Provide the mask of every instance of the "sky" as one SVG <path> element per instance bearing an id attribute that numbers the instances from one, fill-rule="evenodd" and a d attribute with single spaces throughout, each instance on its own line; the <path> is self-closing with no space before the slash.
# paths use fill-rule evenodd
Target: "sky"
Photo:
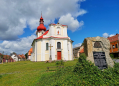
<path id="1" fill-rule="evenodd" d="M 4 54 L 9 54 L 13 52 L 15 52 L 18 54 L 24 54 L 28 52 L 31 47 L 31 45 L 33 41 L 36 37 L 35 33 L 37 28 L 39 24 L 39 20 L 41 16 L 41 10 L 42 12 L 42 16 L 44 19 L 44 24 L 48 31 L 49 28 L 48 25 L 52 23 L 56 23 L 55 24 L 59 21 L 59 23 L 64 25 L 68 25 L 68 36 L 74 41 L 73 43 L 73 47 L 77 47 L 80 46 L 84 39 L 88 37 L 94 37 L 98 36 L 108 38 L 106 37 L 112 36 L 119 32 L 119 0 L 0 0 L 0 52 L 1 54 L 4 50 Z"/>

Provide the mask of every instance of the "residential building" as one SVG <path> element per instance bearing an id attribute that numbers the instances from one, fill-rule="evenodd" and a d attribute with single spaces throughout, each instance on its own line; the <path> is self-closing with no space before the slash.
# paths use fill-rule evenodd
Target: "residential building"
<path id="1" fill-rule="evenodd" d="M 119 34 L 116 34 L 116 35 L 109 37 L 108 38 L 110 42 L 110 54 L 113 54 L 114 56 L 115 57 L 119 57 Z"/>

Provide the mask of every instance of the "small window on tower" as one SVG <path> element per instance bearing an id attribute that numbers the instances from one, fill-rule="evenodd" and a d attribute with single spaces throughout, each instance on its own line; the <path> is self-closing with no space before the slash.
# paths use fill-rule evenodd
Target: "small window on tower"
<path id="1" fill-rule="evenodd" d="M 43 35 L 43 32 L 42 33 Z"/>

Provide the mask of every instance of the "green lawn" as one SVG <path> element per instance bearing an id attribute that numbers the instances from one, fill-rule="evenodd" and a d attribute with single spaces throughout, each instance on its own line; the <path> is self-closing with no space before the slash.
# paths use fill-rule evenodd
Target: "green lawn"
<path id="1" fill-rule="evenodd" d="M 38 82 L 39 84 L 39 79 L 41 75 L 51 73 L 49 72 L 53 72 L 54 71 L 47 72 L 46 69 L 47 71 L 46 67 L 51 66 L 56 66 L 55 63 L 51 63 L 39 62 L 23 61 L 19 61 L 21 62 L 16 62 L 8 63 L 0 64 L 0 86 L 35 86 Z M 75 61 L 69 61 L 65 62 L 64 66 L 72 66 L 76 64 L 77 60 L 73 60 Z"/>

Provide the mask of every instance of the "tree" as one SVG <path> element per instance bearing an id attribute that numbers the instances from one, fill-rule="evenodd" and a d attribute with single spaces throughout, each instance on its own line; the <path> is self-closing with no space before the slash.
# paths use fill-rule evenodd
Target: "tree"
<path id="1" fill-rule="evenodd" d="M 25 54 L 26 60 L 28 57 L 28 53 Z"/>
<path id="2" fill-rule="evenodd" d="M 0 56 L 2 59 L 4 55 L 4 54 L 4 50 Z"/>

